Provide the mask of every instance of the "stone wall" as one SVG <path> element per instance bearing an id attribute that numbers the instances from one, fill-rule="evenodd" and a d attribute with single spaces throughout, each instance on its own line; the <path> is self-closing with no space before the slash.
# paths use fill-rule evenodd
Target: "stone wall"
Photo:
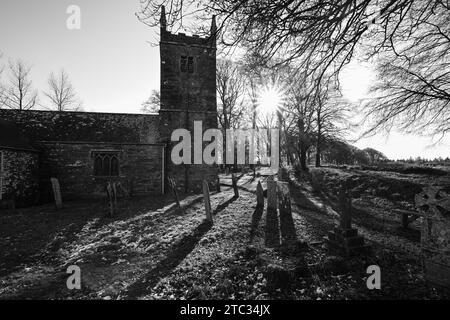
<path id="1" fill-rule="evenodd" d="M 63 199 L 69 199 L 105 196 L 105 185 L 107 181 L 120 181 L 124 187 L 131 191 L 133 195 L 156 194 L 161 193 L 162 167 L 162 158 L 163 146 L 153 144 L 129 144 L 107 143 L 47 142 L 39 142 L 39 149 L 41 150 L 40 175 L 41 191 L 43 199 L 51 200 L 52 195 L 50 178 L 55 177 L 59 179 Z M 118 152 L 119 158 L 119 177 L 99 177 L 94 175 L 94 159 L 91 153 L 103 150 L 113 150 Z"/>
<path id="2" fill-rule="evenodd" d="M 39 188 L 38 175 L 38 154 L 35 152 L 0 148 L 0 152 L 3 154 L 2 179 L 2 193 L 3 199 L 15 199 L 18 206 L 22 206 L 34 204 L 38 201 Z"/>

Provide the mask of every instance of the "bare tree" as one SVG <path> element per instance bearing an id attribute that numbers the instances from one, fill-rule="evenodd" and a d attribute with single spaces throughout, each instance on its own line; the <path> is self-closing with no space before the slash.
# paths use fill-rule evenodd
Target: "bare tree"
<path id="1" fill-rule="evenodd" d="M 379 87 L 383 93 L 380 98 L 369 105 L 367 114 L 375 117 L 372 130 L 389 129 L 398 123 L 405 129 L 416 128 L 429 129 L 432 134 L 448 132 L 450 120 L 448 103 L 449 99 L 449 89 L 450 7 L 448 1 L 436 0 L 353 0 L 349 1 L 293 0 L 254 1 L 242 0 L 188 0 L 184 1 L 170 0 L 143 0 L 141 10 L 138 15 L 140 20 L 151 26 L 158 25 L 158 13 L 163 4 L 168 8 L 169 26 L 175 28 L 190 20 L 198 23 L 200 31 L 206 30 L 205 23 L 211 14 L 215 14 L 218 22 L 218 39 L 221 44 L 227 46 L 241 45 L 257 58 L 262 65 L 277 65 L 292 61 L 300 69 L 305 69 L 318 80 L 325 76 L 332 77 L 359 52 L 364 52 L 367 59 L 381 57 L 387 58 L 380 65 L 386 81 Z"/>
<path id="2" fill-rule="evenodd" d="M 343 99 L 338 87 L 336 80 L 324 83 L 318 83 L 316 86 L 315 120 L 316 144 L 315 149 L 316 153 L 315 166 L 320 168 L 321 164 L 321 153 L 323 144 L 328 140 L 335 140 L 343 137 L 343 134 L 350 128 L 348 119 L 351 111 L 351 105 Z"/>
<path id="3" fill-rule="evenodd" d="M 24 63 L 21 59 L 9 62 L 9 69 L 10 75 L 9 82 L 6 87 L 4 93 L 4 106 L 12 109 L 27 110 L 34 108 L 37 102 L 37 91 L 32 89 L 32 82 L 30 78 L 31 67 Z"/>
<path id="4" fill-rule="evenodd" d="M 5 89 L 4 85 L 2 81 L 2 76 L 4 69 L 4 67 L 2 63 L 0 63 L 0 108 L 2 108 L 4 104 L 5 95 L 4 94 Z M 3 57 L 3 54 L 4 53 L 0 52 L 0 61 Z"/>
<path id="5" fill-rule="evenodd" d="M 152 92 L 150 96 L 142 105 L 142 111 L 145 113 L 157 113 L 160 108 L 160 104 L 161 102 L 160 98 L 160 94 L 158 90 L 152 90 Z"/>
<path id="6" fill-rule="evenodd" d="M 287 144 L 292 146 L 296 149 L 301 169 L 306 171 L 307 167 L 307 153 L 312 144 L 313 126 L 315 111 L 314 81 L 309 77 L 308 77 L 306 72 L 297 73 L 289 67 L 286 72 L 286 77 L 285 81 L 287 90 L 286 91 L 287 96 L 285 108 L 289 110 L 285 117 L 287 125 L 285 129 L 287 137 L 291 137 L 294 141 Z"/>
<path id="7" fill-rule="evenodd" d="M 245 108 L 244 99 L 244 77 L 240 65 L 230 60 L 219 60 L 217 64 L 217 90 L 219 102 L 218 111 L 218 119 L 220 126 L 224 129 L 237 128 L 242 122 Z"/>
<path id="8" fill-rule="evenodd" d="M 71 83 L 65 70 L 62 70 L 56 75 L 52 72 L 48 80 L 48 91 L 43 94 L 49 99 L 53 109 L 54 108 L 58 111 L 76 111 L 81 109 L 81 103 L 77 97 L 74 89 L 72 83 Z"/>

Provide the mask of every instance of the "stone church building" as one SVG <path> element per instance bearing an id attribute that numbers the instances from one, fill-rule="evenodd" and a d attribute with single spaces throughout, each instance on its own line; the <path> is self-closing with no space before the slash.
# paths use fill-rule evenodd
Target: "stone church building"
<path id="1" fill-rule="evenodd" d="M 26 111 L 0 109 L 0 200 L 14 199 L 18 205 L 31 205 L 53 200 L 50 178 L 55 177 L 60 183 L 63 200 L 105 196 L 105 184 L 109 181 L 119 181 L 132 195 L 159 194 L 167 191 L 169 177 L 175 180 L 182 192 L 199 191 L 203 179 L 215 182 L 218 167 L 205 165 L 174 165 L 171 160 L 171 149 L 176 142 L 171 142 L 171 134 L 175 129 L 184 128 L 193 133 L 194 121 L 202 121 L 203 130 L 217 127 L 216 76 L 216 25 L 214 17 L 211 26 L 211 34 L 205 38 L 194 35 L 174 34 L 168 31 L 164 8 L 161 13 L 160 40 L 160 94 L 161 106 L 158 114 L 129 114 L 82 112 Z"/>

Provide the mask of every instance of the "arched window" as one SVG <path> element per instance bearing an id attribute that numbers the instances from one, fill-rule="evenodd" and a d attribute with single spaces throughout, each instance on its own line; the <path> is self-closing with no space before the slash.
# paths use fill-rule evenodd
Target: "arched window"
<path id="1" fill-rule="evenodd" d="M 119 176 L 119 159 L 118 152 L 108 151 L 93 151 L 94 167 L 94 176 Z"/>

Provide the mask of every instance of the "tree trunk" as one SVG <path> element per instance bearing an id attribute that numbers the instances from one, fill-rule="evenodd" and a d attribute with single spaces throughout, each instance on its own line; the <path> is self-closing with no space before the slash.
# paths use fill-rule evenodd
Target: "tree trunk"
<path id="1" fill-rule="evenodd" d="M 320 167 L 321 165 L 321 128 L 320 121 L 318 124 L 317 136 L 316 151 L 315 167 Z"/>

